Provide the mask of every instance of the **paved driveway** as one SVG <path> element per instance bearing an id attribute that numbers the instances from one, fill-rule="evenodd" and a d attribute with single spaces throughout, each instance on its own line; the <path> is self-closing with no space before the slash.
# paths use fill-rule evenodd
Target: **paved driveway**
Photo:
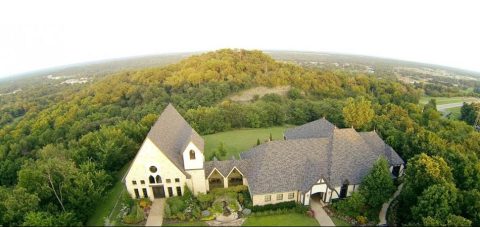
<path id="1" fill-rule="evenodd" d="M 145 226 L 161 226 L 163 222 L 163 218 L 165 203 L 165 199 L 163 198 L 161 199 L 154 199 L 151 208 L 150 213 L 147 219 Z"/>
<path id="2" fill-rule="evenodd" d="M 328 215 L 324 210 L 322 205 L 323 205 L 319 199 L 320 198 L 311 197 L 310 204 L 311 208 L 314 212 L 316 220 L 317 220 L 321 227 L 322 226 L 336 226 Z"/>

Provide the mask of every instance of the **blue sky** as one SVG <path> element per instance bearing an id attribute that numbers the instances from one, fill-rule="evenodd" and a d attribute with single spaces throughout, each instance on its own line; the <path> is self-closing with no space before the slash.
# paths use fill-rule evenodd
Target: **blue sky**
<path id="1" fill-rule="evenodd" d="M 424 62 L 480 71 L 480 32 L 478 28 L 480 20 L 479 5 L 474 1 L 337 1 L 182 1 L 112 1 L 108 0 L 96 1 L 85 0 L 79 1 L 21 1 L 1 1 L 0 6 L 0 77 L 48 67 L 104 59 L 151 54 L 208 50 L 224 48 L 269 49 L 319 51 L 357 54 Z"/>

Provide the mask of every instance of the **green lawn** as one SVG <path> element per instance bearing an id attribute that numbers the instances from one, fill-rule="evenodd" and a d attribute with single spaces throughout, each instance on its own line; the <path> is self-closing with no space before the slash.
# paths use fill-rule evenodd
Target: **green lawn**
<path id="1" fill-rule="evenodd" d="M 257 217 L 248 217 L 246 221 L 243 224 L 243 226 L 319 226 L 318 222 L 313 218 L 309 217 L 305 215 L 294 213 L 289 214 L 273 215 Z"/>
<path id="2" fill-rule="evenodd" d="M 219 159 L 230 159 L 233 154 L 238 158 L 238 154 L 251 148 L 257 145 L 257 138 L 263 143 L 268 140 L 271 132 L 274 140 L 283 139 L 283 134 L 286 128 L 290 126 L 283 126 L 279 127 L 266 128 L 252 129 L 241 129 L 218 133 L 204 136 L 205 142 L 205 156 L 207 157 L 215 151 L 222 141 L 227 152 L 225 157 L 219 157 Z"/>
<path id="3" fill-rule="evenodd" d="M 453 107 L 455 108 L 450 108 L 445 110 L 446 112 L 450 112 L 452 114 L 449 117 L 449 119 L 453 119 L 458 120 L 460 118 L 461 114 L 461 107 Z"/>
<path id="4" fill-rule="evenodd" d="M 186 222 L 170 223 L 163 223 L 162 226 L 207 226 L 207 224 L 205 222 L 201 221 L 194 221 L 192 222 Z"/>
<path id="5" fill-rule="evenodd" d="M 103 201 L 99 201 L 94 213 L 87 222 L 87 226 L 104 226 L 104 218 L 108 216 L 114 207 L 116 203 L 124 188 L 123 182 L 121 181 L 129 166 L 130 166 L 130 162 L 123 166 L 119 171 L 116 176 L 116 182 L 112 189 L 106 194 Z M 112 217 L 115 217 L 118 213 L 120 209 L 120 206 L 117 206 L 113 213 Z M 119 225 L 122 223 L 114 223 L 114 225 Z"/>
<path id="6" fill-rule="evenodd" d="M 332 220 L 336 226 L 351 226 L 351 224 L 343 220 L 336 217 L 331 217 Z"/>

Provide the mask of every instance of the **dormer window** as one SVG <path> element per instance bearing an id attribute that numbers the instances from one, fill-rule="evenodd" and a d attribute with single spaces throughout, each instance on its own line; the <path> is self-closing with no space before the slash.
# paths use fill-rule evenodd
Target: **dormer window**
<path id="1" fill-rule="evenodd" d="M 194 150 L 190 150 L 189 154 L 190 156 L 190 160 L 195 160 L 195 151 Z"/>

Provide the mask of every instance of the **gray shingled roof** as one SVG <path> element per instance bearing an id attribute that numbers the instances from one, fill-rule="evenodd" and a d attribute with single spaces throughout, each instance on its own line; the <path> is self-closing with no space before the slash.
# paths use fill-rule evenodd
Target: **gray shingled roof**
<path id="1" fill-rule="evenodd" d="M 392 166 L 405 163 L 390 146 L 386 145 L 376 132 L 366 132 L 358 133 L 353 128 L 339 129 L 333 126 L 330 135 L 324 138 L 318 138 L 319 133 L 313 132 L 309 135 L 307 131 L 322 124 L 329 128 L 332 124 L 322 122 L 316 122 L 314 127 L 308 126 L 296 131 L 301 137 L 311 137 L 307 139 L 290 139 L 283 141 L 274 141 L 255 147 L 240 155 L 243 161 L 247 162 L 248 169 L 244 173 L 247 177 L 250 189 L 252 194 L 261 194 L 299 190 L 306 193 L 320 178 L 325 179 L 330 188 L 341 186 L 346 180 L 350 184 L 359 184 L 372 167 L 375 161 L 381 156 L 385 156 Z"/>
<path id="2" fill-rule="evenodd" d="M 288 129 L 285 132 L 285 138 L 289 140 L 292 139 L 319 138 L 324 138 L 329 137 L 332 135 L 334 128 L 336 128 L 334 125 L 324 118 L 318 120 L 310 122 L 300 126 Z"/>
<path id="3" fill-rule="evenodd" d="M 390 165 L 397 165 L 404 164 L 404 162 L 401 158 L 390 146 L 385 143 L 375 131 L 371 131 L 373 132 L 361 132 L 359 133 L 364 139 L 374 150 L 375 151 L 380 154 L 384 154 L 386 158 Z"/>
<path id="4" fill-rule="evenodd" d="M 331 185 L 338 186 L 343 184 L 347 180 L 349 184 L 359 184 L 363 178 L 369 171 L 381 154 L 375 152 L 363 138 L 352 128 L 348 128 L 344 129 L 335 129 L 330 140 L 330 149 L 328 155 L 328 161 L 329 167 L 328 180 Z"/>
<path id="5" fill-rule="evenodd" d="M 190 176 L 184 170 L 182 153 L 191 140 L 203 153 L 204 147 L 204 143 L 203 139 L 184 119 L 171 104 L 169 104 L 152 127 L 147 136 L 177 167 L 179 169 L 188 177 Z"/>
<path id="6" fill-rule="evenodd" d="M 304 187 L 304 184 L 313 182 L 314 183 L 320 178 L 320 174 L 326 170 L 326 162 L 320 158 L 325 156 L 327 151 L 328 139 L 304 139 L 281 141 L 274 141 L 258 146 L 247 152 L 241 154 L 241 158 L 249 160 L 249 167 L 246 173 L 250 189 L 252 194 L 259 194 L 292 191 L 297 190 Z M 307 168 L 312 168 L 319 171 L 309 172 L 304 169 Z M 311 165 L 306 164 L 310 159 Z"/>

